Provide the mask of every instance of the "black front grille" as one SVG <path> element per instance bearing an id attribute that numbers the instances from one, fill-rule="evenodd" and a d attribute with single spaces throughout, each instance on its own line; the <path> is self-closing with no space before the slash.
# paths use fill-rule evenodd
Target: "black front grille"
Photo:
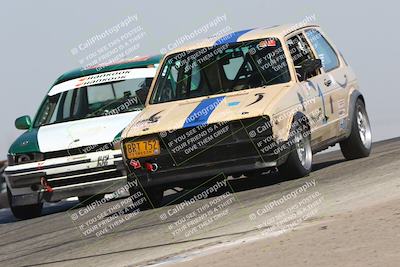
<path id="1" fill-rule="evenodd" d="M 275 145 L 272 136 L 272 126 L 268 117 L 257 117 L 255 118 L 220 123 L 181 129 L 164 134 L 160 133 L 158 137 L 161 141 L 161 155 L 153 158 L 162 166 L 186 166 L 192 164 L 204 164 L 241 158 L 247 158 L 264 155 L 271 155 Z M 154 138 L 154 136 L 143 136 L 135 139 L 141 139 Z M 133 139 L 123 141 L 125 142 L 130 141 Z"/>

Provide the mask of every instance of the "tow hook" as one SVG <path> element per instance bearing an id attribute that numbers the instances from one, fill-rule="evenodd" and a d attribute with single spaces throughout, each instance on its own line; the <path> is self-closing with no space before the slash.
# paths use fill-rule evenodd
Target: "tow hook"
<path id="1" fill-rule="evenodd" d="M 150 163 L 146 162 L 145 165 L 146 170 L 150 172 L 156 172 L 159 168 L 159 166 L 155 163 Z"/>
<path id="2" fill-rule="evenodd" d="M 48 184 L 46 179 L 44 178 L 46 177 L 41 177 L 41 180 L 40 180 L 42 187 L 43 187 L 45 192 L 53 192 L 53 188 L 49 185 Z"/>

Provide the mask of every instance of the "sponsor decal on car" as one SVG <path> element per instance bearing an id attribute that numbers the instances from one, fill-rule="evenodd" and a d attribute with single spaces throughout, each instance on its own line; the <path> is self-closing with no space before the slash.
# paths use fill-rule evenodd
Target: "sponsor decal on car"
<path id="1" fill-rule="evenodd" d="M 234 107 L 239 105 L 241 103 L 238 101 L 234 101 L 236 102 L 232 102 L 228 103 L 229 108 L 230 107 Z"/>
<path id="2" fill-rule="evenodd" d="M 264 93 L 258 93 L 254 95 L 258 98 L 256 100 L 248 105 L 246 106 L 248 107 L 257 103 L 263 99 L 264 97 Z"/>
<path id="3" fill-rule="evenodd" d="M 132 160 L 131 159 L 130 164 L 134 169 L 139 169 L 141 168 L 141 164 L 140 161 L 136 160 Z"/>
<path id="4" fill-rule="evenodd" d="M 78 78 L 67 81 L 56 85 L 52 87 L 48 94 L 50 96 L 55 95 L 62 92 L 82 87 L 89 86 L 117 81 L 140 78 L 153 78 L 156 72 L 156 68 L 139 68 L 135 69 L 121 70 L 92 75 Z"/>
<path id="5" fill-rule="evenodd" d="M 225 96 L 220 96 L 222 97 L 218 97 L 206 99 L 202 101 L 201 102 L 189 115 L 185 121 L 185 123 L 182 128 L 185 128 L 194 127 L 202 125 L 206 125 L 208 119 L 213 112 L 218 106 L 225 98 Z"/>

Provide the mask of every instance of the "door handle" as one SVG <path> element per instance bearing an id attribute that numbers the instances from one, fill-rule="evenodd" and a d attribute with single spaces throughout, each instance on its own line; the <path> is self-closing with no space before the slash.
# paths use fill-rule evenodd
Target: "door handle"
<path id="1" fill-rule="evenodd" d="M 331 80 L 325 80 L 324 83 L 327 87 L 331 86 L 332 82 Z"/>

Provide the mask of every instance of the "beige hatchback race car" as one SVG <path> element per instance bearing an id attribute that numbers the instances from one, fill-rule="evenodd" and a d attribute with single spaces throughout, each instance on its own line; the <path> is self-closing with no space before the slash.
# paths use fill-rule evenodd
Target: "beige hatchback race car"
<path id="1" fill-rule="evenodd" d="M 159 204 L 167 187 L 182 186 L 188 182 L 198 181 L 221 174 L 228 176 L 250 175 L 274 168 L 287 177 L 303 177 L 311 172 L 313 154 L 339 143 L 346 159 L 367 157 L 370 153 L 372 143 L 370 126 L 365 106 L 365 99 L 359 91 L 356 76 L 341 54 L 319 27 L 314 24 L 299 28 L 289 25 L 238 31 L 225 36 L 213 37 L 176 49 L 164 57 L 151 87 L 145 108 L 122 133 L 122 153 L 129 172 L 128 180 L 138 180 L 155 206 Z"/>

